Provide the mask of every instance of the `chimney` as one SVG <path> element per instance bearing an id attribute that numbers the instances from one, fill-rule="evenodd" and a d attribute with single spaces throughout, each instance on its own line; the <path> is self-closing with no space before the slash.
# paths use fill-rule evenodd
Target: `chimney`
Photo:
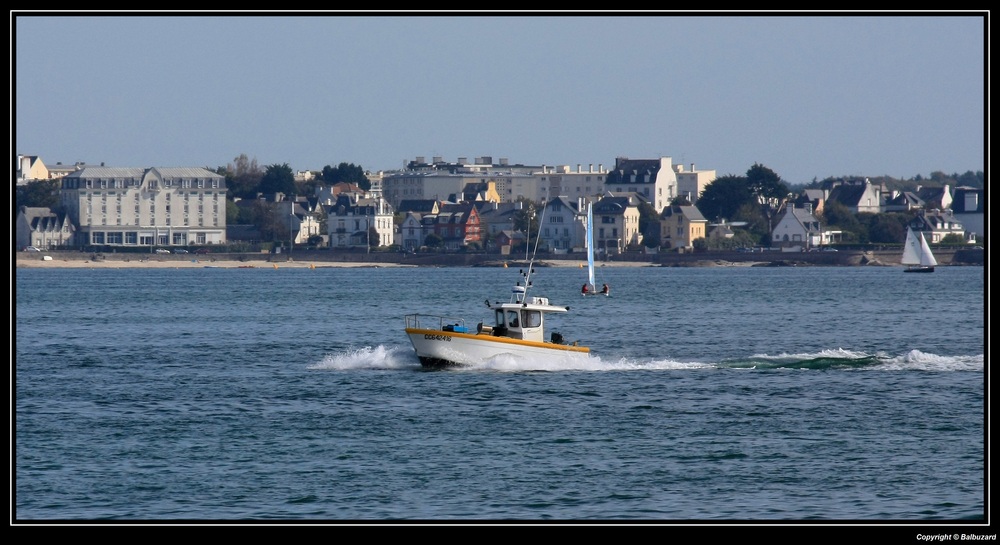
<path id="1" fill-rule="evenodd" d="M 577 164 L 577 173 L 582 173 L 582 166 L 581 164 Z"/>
<path id="2" fill-rule="evenodd" d="M 593 168 L 593 164 L 589 164 L 589 173 L 593 173 L 594 172 Z"/>
<path id="3" fill-rule="evenodd" d="M 691 163 L 690 168 L 690 169 L 693 173 L 695 170 L 695 163 Z"/>

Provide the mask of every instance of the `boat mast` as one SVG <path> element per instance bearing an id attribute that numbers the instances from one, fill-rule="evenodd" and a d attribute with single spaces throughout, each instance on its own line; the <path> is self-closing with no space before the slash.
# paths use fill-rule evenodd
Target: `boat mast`
<path id="1" fill-rule="evenodd" d="M 527 272 L 522 270 L 521 272 L 524 279 L 524 290 L 519 294 L 522 298 L 527 295 L 527 291 L 531 286 L 530 275 L 534 272 L 533 268 L 533 264 L 536 257 L 539 240 L 540 237 L 536 236 L 536 240 L 529 260 L 527 253 L 530 239 L 530 221 L 534 214 L 533 207 L 527 223 L 527 231 L 528 235 L 526 239 L 526 261 L 528 261 Z M 546 207 L 543 207 L 540 219 L 540 226 L 544 221 Z"/>

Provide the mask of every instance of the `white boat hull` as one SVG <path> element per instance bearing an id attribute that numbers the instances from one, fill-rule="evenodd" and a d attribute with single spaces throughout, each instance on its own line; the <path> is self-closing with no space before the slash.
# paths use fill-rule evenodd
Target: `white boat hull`
<path id="1" fill-rule="evenodd" d="M 590 348 L 581 346 L 515 339 L 487 334 L 463 333 L 431 329 L 406 328 L 406 332 L 423 366 L 430 367 L 453 365 L 465 365 L 485 362 L 498 355 L 509 355 L 519 358 L 528 359 L 589 356 Z"/>

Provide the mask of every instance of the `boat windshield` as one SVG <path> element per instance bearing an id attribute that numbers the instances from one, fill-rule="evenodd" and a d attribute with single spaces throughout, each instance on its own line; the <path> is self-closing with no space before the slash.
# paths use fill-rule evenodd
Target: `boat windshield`
<path id="1" fill-rule="evenodd" d="M 541 312 L 534 310 L 526 310 L 522 311 L 523 315 L 523 319 L 524 327 L 528 328 L 541 327 Z"/>
<path id="2" fill-rule="evenodd" d="M 517 311 L 511 310 L 507 310 L 507 323 L 508 327 L 515 328 L 519 327 L 518 315 Z"/>

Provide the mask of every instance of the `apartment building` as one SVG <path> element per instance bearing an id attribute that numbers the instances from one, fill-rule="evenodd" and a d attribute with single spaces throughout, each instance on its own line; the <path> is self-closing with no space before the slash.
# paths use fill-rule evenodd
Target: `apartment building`
<path id="1" fill-rule="evenodd" d="M 529 199 L 535 202 L 544 202 L 557 196 L 565 196 L 572 199 L 594 197 L 604 193 L 607 173 L 602 164 L 595 169 L 592 163 L 585 168 L 578 163 L 575 171 L 568 166 L 510 164 L 506 158 L 501 158 L 494 164 L 492 156 L 477 157 L 470 163 L 466 157 L 461 157 L 455 162 L 448 162 L 437 156 L 428 163 L 423 156 L 408 163 L 405 170 L 382 173 L 381 184 L 383 197 L 395 208 L 404 200 L 416 200 L 429 199 L 448 202 L 454 195 L 463 195 L 468 187 L 492 187 L 501 203 L 515 202 L 520 199 Z"/>
<path id="2" fill-rule="evenodd" d="M 88 166 L 66 174 L 61 179 L 60 199 L 68 217 L 77 227 L 74 246 L 102 245 L 128 247 L 181 246 L 191 244 L 220 244 L 226 242 L 226 186 L 224 177 L 204 168 L 168 167 L 134 168 Z"/>

